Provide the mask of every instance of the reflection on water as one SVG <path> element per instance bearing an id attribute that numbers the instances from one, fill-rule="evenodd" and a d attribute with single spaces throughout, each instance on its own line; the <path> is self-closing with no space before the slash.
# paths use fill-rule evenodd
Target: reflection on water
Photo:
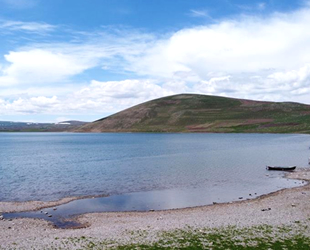
<path id="1" fill-rule="evenodd" d="M 249 188 L 245 190 L 243 185 L 238 186 L 233 189 L 224 190 L 215 186 L 210 189 L 175 189 L 144 192 L 139 192 L 120 195 L 115 195 L 108 197 L 100 197 L 75 200 L 66 204 L 61 205 L 54 208 L 49 208 L 39 211 L 3 214 L 6 219 L 13 218 L 27 217 L 44 219 L 53 222 L 54 225 L 61 228 L 76 227 L 80 225 L 75 221 L 71 217 L 86 213 L 102 212 L 141 211 L 163 210 L 198 206 L 211 204 L 214 203 L 220 203 L 254 198 L 271 191 L 277 191 L 276 187 L 272 190 L 268 187 L 262 187 L 255 190 Z M 303 182 L 295 180 L 287 180 L 283 178 L 274 178 L 274 181 L 277 182 L 283 186 L 283 181 L 287 187 L 301 186 Z M 238 192 L 239 196 L 235 196 Z M 52 218 L 48 216 L 52 214 Z"/>

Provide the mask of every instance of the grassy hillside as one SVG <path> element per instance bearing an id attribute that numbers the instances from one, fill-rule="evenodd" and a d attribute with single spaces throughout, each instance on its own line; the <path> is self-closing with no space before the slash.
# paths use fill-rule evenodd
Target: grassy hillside
<path id="1" fill-rule="evenodd" d="M 213 96 L 188 94 L 181 94 L 162 98 L 150 101 L 133 107 L 81 127 L 78 131 L 83 132 L 214 132 L 227 133 L 231 132 L 244 133 L 310 133 L 310 105 L 287 102 L 282 103 L 254 101 Z"/>

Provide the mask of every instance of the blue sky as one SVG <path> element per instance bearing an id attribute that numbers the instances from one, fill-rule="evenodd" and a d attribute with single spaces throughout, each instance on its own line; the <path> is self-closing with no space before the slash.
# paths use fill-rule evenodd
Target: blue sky
<path id="1" fill-rule="evenodd" d="M 183 93 L 196 93 L 241 98 L 271 101 L 292 101 L 310 104 L 310 1 L 268 0 L 262 1 L 228 0 L 209 1 L 203 0 L 91 0 L 0 0 L 0 120 L 44 122 L 54 122 L 72 119 L 92 121 L 142 102 L 168 95 Z"/>

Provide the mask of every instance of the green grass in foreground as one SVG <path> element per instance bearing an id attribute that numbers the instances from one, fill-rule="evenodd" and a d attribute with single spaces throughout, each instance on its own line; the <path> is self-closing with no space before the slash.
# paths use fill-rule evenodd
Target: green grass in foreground
<path id="1" fill-rule="evenodd" d="M 222 228 L 213 229 L 203 228 L 197 229 L 189 227 L 179 230 L 160 232 L 155 232 L 151 230 L 147 230 L 127 231 L 122 238 L 106 241 L 99 241 L 94 238 L 85 237 L 62 239 L 55 238 L 55 246 L 50 249 L 112 249 L 119 250 L 142 249 L 150 250 L 169 249 L 189 249 L 236 250 L 252 250 L 256 249 L 281 250 L 289 250 L 293 249 L 304 250 L 310 250 L 310 235 L 309 220 L 305 222 L 296 221 L 293 225 L 276 227 L 274 226 L 265 225 L 248 228 L 238 228 L 233 226 Z"/>

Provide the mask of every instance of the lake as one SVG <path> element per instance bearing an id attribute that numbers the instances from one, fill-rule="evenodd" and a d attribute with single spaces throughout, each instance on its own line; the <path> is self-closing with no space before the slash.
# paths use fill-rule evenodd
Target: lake
<path id="1" fill-rule="evenodd" d="M 288 180 L 282 177 L 282 172 L 272 172 L 265 169 L 265 165 L 295 165 L 299 167 L 308 167 L 310 135 L 256 134 L 213 134 L 143 133 L 88 133 L 84 134 L 74 133 L 0 133 L 0 201 L 22 201 L 37 200 L 48 201 L 70 196 L 110 196 L 105 198 L 80 200 L 75 203 L 84 202 L 84 211 L 80 210 L 79 206 L 67 204 L 63 209 L 69 214 L 76 208 L 75 214 L 91 211 L 123 211 L 157 209 L 167 209 L 205 205 L 214 202 L 227 202 L 254 197 L 281 189 L 301 185 L 300 181 Z"/>

